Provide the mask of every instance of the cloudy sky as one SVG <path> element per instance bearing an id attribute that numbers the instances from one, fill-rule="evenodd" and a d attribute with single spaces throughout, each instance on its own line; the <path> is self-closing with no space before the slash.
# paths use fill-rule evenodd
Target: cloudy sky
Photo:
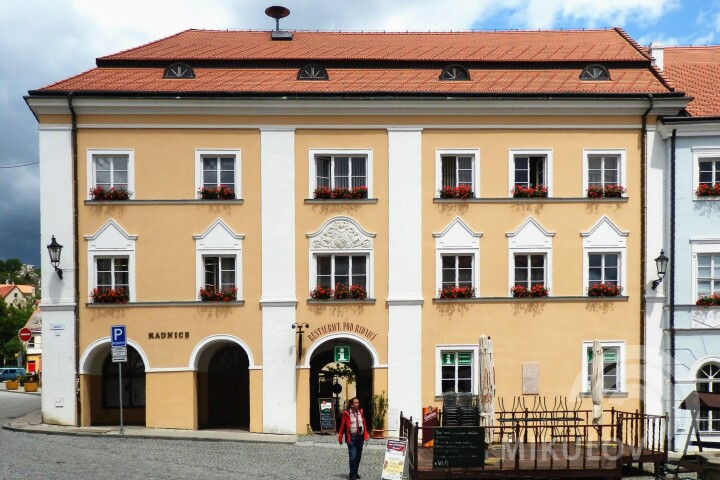
<path id="1" fill-rule="evenodd" d="M 41 251 L 50 239 L 39 239 L 39 206 L 37 124 L 22 98 L 27 92 L 94 67 L 95 58 L 145 43 L 189 28 L 210 29 L 272 29 L 275 23 L 262 12 L 273 3 L 253 0 L 6 0 L 0 0 L 0 260 L 15 257 L 26 263 L 38 265 Z M 654 40 L 669 45 L 720 44 L 720 0 L 337 0 L 277 0 L 293 12 L 281 23 L 286 29 L 423 31 L 427 30 L 593 28 L 620 26 L 644 46 Z"/>

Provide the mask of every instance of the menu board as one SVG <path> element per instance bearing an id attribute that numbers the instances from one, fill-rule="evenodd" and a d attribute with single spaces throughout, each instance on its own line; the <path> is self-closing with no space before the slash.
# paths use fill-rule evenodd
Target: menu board
<path id="1" fill-rule="evenodd" d="M 399 438 L 392 438 L 387 440 L 383 468 L 381 476 L 382 480 L 402 480 L 405 470 L 407 446 L 407 440 L 404 436 Z"/>
<path id="2" fill-rule="evenodd" d="M 320 417 L 320 432 L 336 432 L 336 425 L 334 404 L 332 399 L 328 398 L 318 398 Z"/>
<path id="3" fill-rule="evenodd" d="M 483 467 L 485 455 L 484 446 L 484 428 L 480 427 L 441 427 L 435 429 L 434 435 L 433 458 L 433 468 L 462 468 Z"/>

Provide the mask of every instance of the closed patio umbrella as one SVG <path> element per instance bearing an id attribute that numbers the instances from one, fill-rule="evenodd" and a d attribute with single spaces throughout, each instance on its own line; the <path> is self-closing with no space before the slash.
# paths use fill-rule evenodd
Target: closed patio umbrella
<path id="1" fill-rule="evenodd" d="M 480 425 L 486 427 L 492 427 L 494 423 L 494 408 L 495 386 L 492 342 L 489 337 L 482 335 L 479 340 L 479 386 L 478 384 Z M 492 442 L 492 428 L 485 428 L 485 440 L 488 444 Z"/>
<path id="2" fill-rule="evenodd" d="M 602 417 L 603 383 L 603 366 L 604 360 L 603 353 L 603 349 L 598 340 L 593 341 L 592 358 L 591 386 L 592 404 L 593 402 L 592 415 L 594 424 L 599 424 Z"/>

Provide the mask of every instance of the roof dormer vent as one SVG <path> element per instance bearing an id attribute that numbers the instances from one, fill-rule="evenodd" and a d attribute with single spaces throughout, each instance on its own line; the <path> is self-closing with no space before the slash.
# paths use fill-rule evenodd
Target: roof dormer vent
<path id="1" fill-rule="evenodd" d="M 271 40 L 292 40 L 293 36 L 291 31 L 281 31 L 279 27 L 279 20 L 286 17 L 290 14 L 290 10 L 285 7 L 281 6 L 270 6 L 265 10 L 265 14 L 270 17 L 276 19 L 276 29 L 271 32 Z"/>

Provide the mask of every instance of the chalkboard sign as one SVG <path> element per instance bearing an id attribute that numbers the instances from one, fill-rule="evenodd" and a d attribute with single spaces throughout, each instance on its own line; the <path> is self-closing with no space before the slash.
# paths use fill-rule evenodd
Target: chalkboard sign
<path id="1" fill-rule="evenodd" d="M 434 435 L 433 458 L 433 468 L 462 468 L 483 467 L 485 455 L 484 448 L 484 428 L 480 427 L 443 427 L 435 429 Z"/>
<path id="2" fill-rule="evenodd" d="M 318 398 L 320 415 L 320 428 L 321 432 L 336 432 L 335 410 L 333 400 L 329 398 Z"/>

